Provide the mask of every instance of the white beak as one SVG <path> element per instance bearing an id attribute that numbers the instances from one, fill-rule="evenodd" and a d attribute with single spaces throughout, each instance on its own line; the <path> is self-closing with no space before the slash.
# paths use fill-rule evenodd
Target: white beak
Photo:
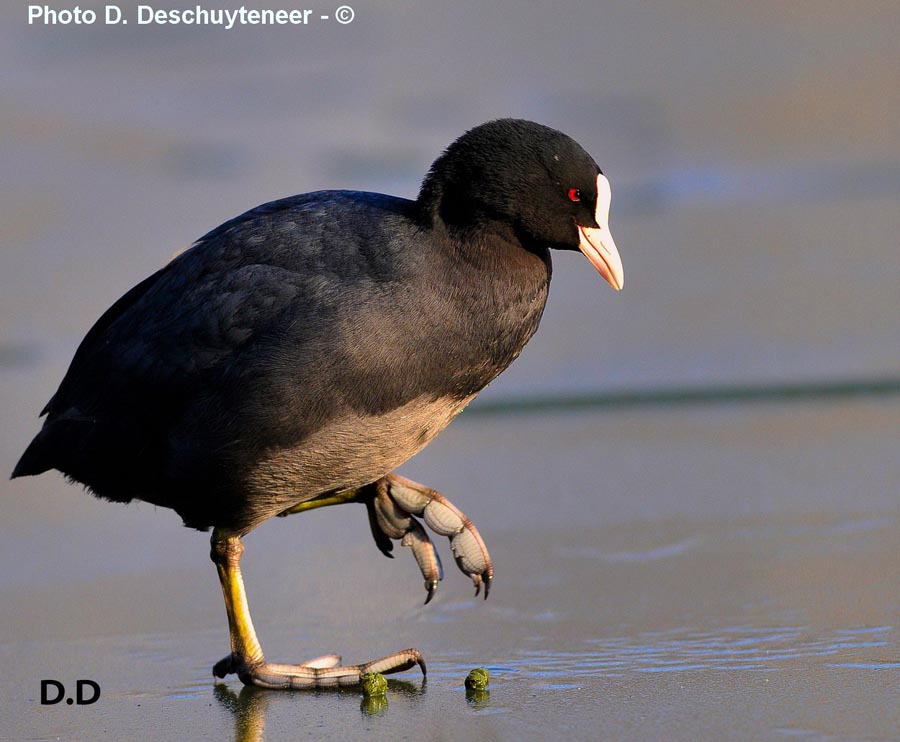
<path id="1" fill-rule="evenodd" d="M 578 226 L 580 237 L 579 248 L 608 283 L 616 290 L 621 290 L 624 284 L 624 279 L 622 262 L 608 225 L 608 220 L 611 197 L 611 189 L 607 178 L 602 174 L 597 175 L 597 197 L 595 219 L 599 226 L 595 228 Z"/>

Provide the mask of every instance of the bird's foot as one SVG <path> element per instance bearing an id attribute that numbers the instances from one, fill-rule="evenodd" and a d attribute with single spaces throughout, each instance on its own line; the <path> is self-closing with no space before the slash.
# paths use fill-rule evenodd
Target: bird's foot
<path id="1" fill-rule="evenodd" d="M 414 516 L 421 516 L 427 526 L 436 533 L 449 538 L 456 562 L 462 572 L 472 578 L 477 595 L 484 584 L 484 598 L 487 598 L 493 577 L 493 566 L 488 551 L 474 524 L 457 508 L 441 494 L 427 487 L 400 476 L 389 474 L 373 483 L 374 495 L 366 501 L 373 535 L 380 550 L 390 558 L 393 546 L 390 539 L 400 540 L 402 546 L 410 546 L 424 578 L 427 592 L 426 605 L 431 599 L 443 574 L 439 557 L 426 531 Z"/>
<path id="2" fill-rule="evenodd" d="M 340 656 L 331 654 L 294 665 L 263 662 L 249 666 L 233 653 L 218 661 L 213 669 L 214 677 L 223 678 L 232 673 L 236 674 L 244 684 L 270 689 L 309 689 L 329 687 L 359 685 L 362 674 L 373 673 L 390 674 L 407 670 L 417 665 L 421 668 L 422 674 L 426 675 L 426 666 L 421 654 L 416 649 L 406 649 L 383 658 L 359 665 L 342 666 Z"/>

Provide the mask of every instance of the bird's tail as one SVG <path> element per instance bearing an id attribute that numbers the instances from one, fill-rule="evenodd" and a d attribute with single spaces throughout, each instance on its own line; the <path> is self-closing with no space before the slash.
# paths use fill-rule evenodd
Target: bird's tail
<path id="1" fill-rule="evenodd" d="M 11 475 L 11 479 L 27 476 L 32 476 L 40 474 L 49 470 L 53 467 L 48 461 L 44 439 L 44 431 L 41 431 L 33 440 L 22 455 Z"/>

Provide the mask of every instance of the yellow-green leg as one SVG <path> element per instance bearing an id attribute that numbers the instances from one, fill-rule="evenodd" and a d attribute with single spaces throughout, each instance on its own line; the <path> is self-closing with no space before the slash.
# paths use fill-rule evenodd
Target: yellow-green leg
<path id="1" fill-rule="evenodd" d="M 329 506 L 350 503 L 363 503 L 372 497 L 367 491 L 372 487 L 370 486 L 354 489 L 345 490 L 340 492 L 321 495 L 310 500 L 298 504 L 278 514 L 281 517 Z"/>
<path id="2" fill-rule="evenodd" d="M 216 663 L 212 673 L 221 678 L 235 672 L 244 684 L 274 689 L 295 689 L 358 684 L 362 674 L 369 672 L 388 674 L 409 669 L 418 664 L 425 675 L 426 667 L 420 653 L 414 649 L 407 649 L 384 658 L 360 665 L 340 666 L 340 656 L 329 655 L 295 665 L 277 664 L 266 662 L 252 622 L 239 564 L 244 548 L 240 538 L 215 529 L 211 541 L 211 557 L 217 568 L 225 602 L 230 634 L 231 654 Z"/>

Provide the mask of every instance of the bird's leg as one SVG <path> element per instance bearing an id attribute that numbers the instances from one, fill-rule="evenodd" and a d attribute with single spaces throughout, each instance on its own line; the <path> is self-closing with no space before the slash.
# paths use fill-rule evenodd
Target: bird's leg
<path id="1" fill-rule="evenodd" d="M 365 498 L 365 493 L 366 487 L 361 488 L 357 488 L 323 494 L 293 506 L 277 514 L 280 517 L 285 517 L 289 515 L 300 513 L 323 507 L 354 502 L 363 502 Z"/>
<path id="2" fill-rule="evenodd" d="M 340 666 L 340 656 L 330 655 L 293 665 L 266 662 L 252 623 L 239 564 L 244 548 L 240 538 L 215 529 L 211 541 L 211 557 L 217 568 L 224 595 L 231 643 L 231 654 L 216 663 L 212 671 L 216 677 L 222 678 L 235 672 L 243 683 L 271 689 L 297 689 L 359 684 L 361 674 L 369 672 L 388 674 L 403 671 L 419 664 L 424 676 L 426 668 L 420 653 L 414 649 L 403 650 L 381 659 L 359 665 Z"/>
<path id="3" fill-rule="evenodd" d="M 229 626 L 231 649 L 230 659 L 232 663 L 224 673 L 235 672 L 239 673 L 243 670 L 250 670 L 264 663 L 264 656 L 253 626 L 240 568 L 240 559 L 244 550 L 243 542 L 236 536 L 223 536 L 220 531 L 215 530 L 211 540 L 211 558 L 216 566 L 223 592 Z M 224 664 L 227 658 L 216 665 L 216 669 L 225 669 Z"/>
<path id="4" fill-rule="evenodd" d="M 389 474 L 368 486 L 371 490 L 368 498 L 364 499 L 369 510 L 370 523 L 377 545 L 389 557 L 392 546 L 389 539 L 401 540 L 401 545 L 410 546 L 423 575 L 427 592 L 426 603 L 430 601 L 443 574 L 439 558 L 426 532 L 413 516 L 420 516 L 431 530 L 450 539 L 452 552 L 461 571 L 472 578 L 478 596 L 482 583 L 487 598 L 494 574 L 492 562 L 485 545 L 473 523 L 457 508 L 439 492 L 395 474 Z"/>

